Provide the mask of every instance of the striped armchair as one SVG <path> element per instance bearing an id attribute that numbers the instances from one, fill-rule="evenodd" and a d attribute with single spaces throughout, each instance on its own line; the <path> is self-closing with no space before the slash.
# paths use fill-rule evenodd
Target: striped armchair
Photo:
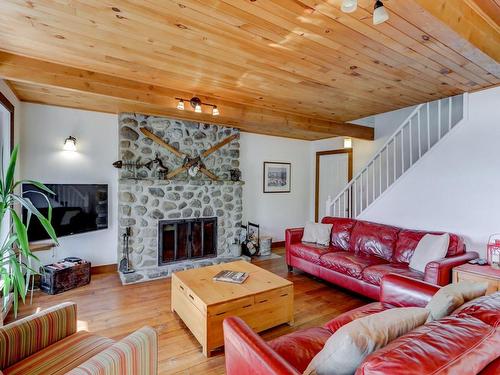
<path id="1" fill-rule="evenodd" d="M 158 340 L 156 331 L 150 327 L 145 327 L 133 333 L 119 342 L 84 331 L 77 332 L 77 309 L 76 304 L 68 302 L 53 307 L 0 328 L 0 375 L 60 375 L 64 374 L 83 375 L 157 375 Z"/>

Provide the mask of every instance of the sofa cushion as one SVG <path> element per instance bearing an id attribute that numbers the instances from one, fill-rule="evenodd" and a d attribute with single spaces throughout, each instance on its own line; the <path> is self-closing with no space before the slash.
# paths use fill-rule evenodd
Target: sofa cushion
<path id="1" fill-rule="evenodd" d="M 437 320 L 449 315 L 465 303 L 472 300 L 485 295 L 488 286 L 488 282 L 479 282 L 464 280 L 456 283 L 448 284 L 437 291 L 427 305 L 426 308 L 430 309 L 429 321 Z"/>
<path id="2" fill-rule="evenodd" d="M 54 375 L 65 374 L 70 370 L 78 366 L 100 352 L 111 346 L 115 342 L 108 338 L 98 336 L 85 331 L 81 331 L 56 342 L 6 369 L 2 370 L 4 375 L 40 375 L 49 374 Z"/>
<path id="3" fill-rule="evenodd" d="M 452 313 L 452 315 L 461 315 L 465 314 L 476 318 L 481 320 L 485 323 L 490 325 L 494 327 L 500 327 L 500 291 L 492 294 L 477 298 L 464 304 Z"/>
<path id="4" fill-rule="evenodd" d="M 439 235 L 445 232 L 433 232 L 412 230 L 402 229 L 399 233 L 392 260 L 393 262 L 404 263 L 409 263 L 415 249 L 419 242 L 425 234 L 430 234 Z M 465 250 L 462 238 L 455 234 L 450 233 L 450 239 L 446 257 L 462 254 Z"/>
<path id="5" fill-rule="evenodd" d="M 355 320 L 337 330 L 327 341 L 324 347 L 312 360 L 303 374 L 313 375 L 328 375 L 332 374 L 341 375 L 350 375 L 354 373 L 366 356 L 384 347 L 393 340 L 423 324 L 429 313 L 428 309 L 417 307 L 407 307 L 390 309 Z"/>
<path id="6" fill-rule="evenodd" d="M 325 254 L 336 251 L 333 247 L 329 246 L 324 246 L 316 244 L 308 243 L 296 243 L 291 246 L 290 250 L 290 254 L 313 263 L 318 264 L 320 263 L 320 257 Z"/>
<path id="7" fill-rule="evenodd" d="M 323 347 L 325 343 L 332 334 L 328 329 L 317 327 L 313 327 L 288 334 L 269 341 L 268 344 L 282 357 L 301 373 L 305 370 L 312 359 Z"/>
<path id="8" fill-rule="evenodd" d="M 363 269 L 369 266 L 387 263 L 384 259 L 374 256 L 350 253 L 350 252 L 339 251 L 337 252 L 323 254 L 320 258 L 320 264 L 324 267 L 343 274 L 359 279 L 361 279 Z"/>
<path id="9" fill-rule="evenodd" d="M 500 331 L 495 329 L 478 319 L 468 316 L 451 316 L 426 324 L 391 342 L 387 346 L 368 356 L 358 369 L 355 375 L 384 374 L 475 374 L 482 370 L 485 366 L 500 355 Z"/>
<path id="10" fill-rule="evenodd" d="M 357 221 L 358 220 L 347 218 L 325 217 L 322 219 L 322 223 L 329 224 L 334 224 L 331 233 L 331 245 L 336 248 L 346 251 L 354 251 L 354 249 L 350 247 L 350 239 L 352 230 Z"/>
<path id="11" fill-rule="evenodd" d="M 364 269 L 362 273 L 362 279 L 367 282 L 376 285 L 380 285 L 382 277 L 390 273 L 394 273 L 420 280 L 424 280 L 424 273 L 413 270 L 410 269 L 407 264 L 399 263 L 391 263 L 387 264 L 382 264 L 378 265 L 370 266 Z"/>
<path id="12" fill-rule="evenodd" d="M 328 322 L 323 326 L 333 333 L 346 324 L 356 319 L 364 317 L 373 314 L 381 312 L 394 307 L 394 306 L 390 304 L 377 302 L 371 303 L 354 309 L 341 314 Z"/>
<path id="13" fill-rule="evenodd" d="M 354 250 L 356 254 L 361 253 L 367 255 L 374 255 L 389 261 L 391 260 L 400 229 L 395 227 L 370 222 L 358 221 L 351 232 L 350 245 Z"/>

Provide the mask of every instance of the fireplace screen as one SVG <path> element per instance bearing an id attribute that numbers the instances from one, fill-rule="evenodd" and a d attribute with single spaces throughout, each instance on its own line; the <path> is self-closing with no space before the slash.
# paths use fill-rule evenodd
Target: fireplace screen
<path id="1" fill-rule="evenodd" d="M 173 262 L 185 260 L 209 257 L 213 257 L 217 255 L 217 217 L 212 218 L 206 218 L 179 220 L 163 220 L 159 221 L 158 256 L 158 265 L 164 265 Z"/>

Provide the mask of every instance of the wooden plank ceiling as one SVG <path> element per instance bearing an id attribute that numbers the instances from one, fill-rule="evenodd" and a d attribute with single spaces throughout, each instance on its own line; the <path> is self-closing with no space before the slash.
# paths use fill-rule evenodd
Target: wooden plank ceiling
<path id="1" fill-rule="evenodd" d="M 373 0 L 360 0 L 357 11 L 348 15 L 340 11 L 341 0 L 74 0 L 3 0 L 0 5 L 0 77 L 6 78 L 21 100 L 107 112 L 133 111 L 229 125 L 251 132 L 313 140 L 339 135 L 373 139 L 373 129 L 347 123 L 356 119 L 448 96 L 490 87 L 500 83 L 500 36 L 498 23 L 500 8 L 497 0 L 386 0 L 385 5 L 390 14 L 389 22 L 376 26 L 372 25 Z M 220 117 L 176 110 L 175 96 L 189 98 L 194 95 L 219 106 Z"/>

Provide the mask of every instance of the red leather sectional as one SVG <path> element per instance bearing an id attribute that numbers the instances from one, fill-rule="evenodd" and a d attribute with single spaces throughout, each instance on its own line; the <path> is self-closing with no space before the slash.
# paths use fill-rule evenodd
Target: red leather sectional
<path id="1" fill-rule="evenodd" d="M 320 278 L 371 298 L 378 300 L 381 280 L 384 275 L 394 273 L 442 286 L 451 282 L 451 274 L 452 268 L 478 257 L 477 252 L 465 252 L 465 246 L 462 237 L 450 233 L 450 242 L 446 258 L 428 263 L 424 273 L 412 270 L 408 266 L 411 257 L 420 239 L 427 233 L 438 234 L 443 233 L 411 230 L 364 221 L 346 218 L 324 217 L 322 223 L 333 224 L 330 245 L 324 246 L 308 243 L 301 243 L 304 228 L 286 229 L 286 261 L 290 270 L 294 267 Z"/>
<path id="2" fill-rule="evenodd" d="M 357 371 L 355 375 L 410 374 L 472 374 L 491 375 L 500 373 L 500 292 L 476 299 L 464 305 L 448 317 L 424 325 L 395 340 L 366 358 Z M 384 277 L 381 284 L 380 302 L 375 302 L 340 315 L 323 326 L 303 329 L 266 342 L 249 328 L 240 318 L 232 317 L 224 321 L 225 356 L 227 375 L 301 375 L 312 359 L 323 347 L 328 338 L 339 328 L 355 319 L 396 307 L 425 306 L 439 287 L 403 276 L 392 274 Z"/>

